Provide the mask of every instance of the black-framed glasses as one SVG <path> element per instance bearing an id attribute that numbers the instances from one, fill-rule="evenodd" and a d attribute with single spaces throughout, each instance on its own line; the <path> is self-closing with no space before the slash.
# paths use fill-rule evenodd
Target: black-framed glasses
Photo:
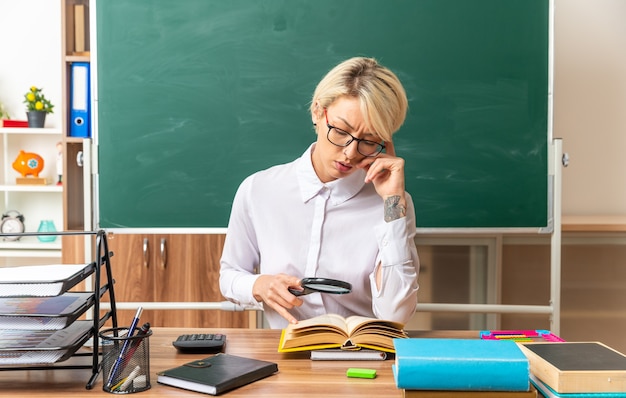
<path id="1" fill-rule="evenodd" d="M 326 119 L 326 124 L 329 129 L 327 135 L 328 141 L 337 146 L 342 147 L 348 147 L 353 141 L 357 141 L 357 151 L 362 155 L 368 157 L 374 157 L 381 153 L 385 146 L 384 144 L 373 141 L 358 138 L 343 130 L 329 124 L 326 108 L 324 108 L 324 112 Z"/>

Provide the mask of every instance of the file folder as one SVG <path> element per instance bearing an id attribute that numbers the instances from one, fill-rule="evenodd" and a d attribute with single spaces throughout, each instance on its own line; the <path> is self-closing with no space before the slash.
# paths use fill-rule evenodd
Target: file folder
<path id="1" fill-rule="evenodd" d="M 89 85 L 90 77 L 90 64 L 83 62 L 77 62 L 72 64 L 71 69 L 71 97 L 70 120 L 70 136 L 75 137 L 90 138 L 90 89 Z"/>
<path id="2" fill-rule="evenodd" d="M 86 51 L 85 41 L 86 35 L 85 36 L 86 28 L 86 21 L 88 20 L 88 16 L 86 16 L 86 11 L 87 7 L 83 4 L 74 4 L 74 53 L 82 53 Z"/>

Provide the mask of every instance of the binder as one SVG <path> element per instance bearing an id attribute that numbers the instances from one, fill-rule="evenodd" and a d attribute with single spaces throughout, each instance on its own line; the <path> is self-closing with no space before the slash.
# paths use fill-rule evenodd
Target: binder
<path id="1" fill-rule="evenodd" d="M 77 62 L 72 64 L 71 69 L 71 97 L 70 120 L 70 136 L 75 137 L 89 138 L 91 136 L 90 131 L 90 89 L 89 85 L 90 77 L 90 64 L 85 62 Z"/>
<path id="2" fill-rule="evenodd" d="M 74 7 L 74 53 L 82 53 L 86 51 L 85 42 L 86 21 L 88 17 L 86 19 L 86 6 L 83 4 L 75 4 Z"/>

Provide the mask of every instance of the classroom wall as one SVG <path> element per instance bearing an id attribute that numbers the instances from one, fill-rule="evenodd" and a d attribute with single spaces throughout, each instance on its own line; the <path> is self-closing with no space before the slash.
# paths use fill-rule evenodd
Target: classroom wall
<path id="1" fill-rule="evenodd" d="M 626 215 L 626 157 L 622 154 L 626 146 L 626 25 L 623 21 L 626 14 L 626 0 L 554 0 L 555 12 L 554 87 L 554 136 L 563 139 L 563 147 L 570 157 L 570 165 L 563 169 L 563 193 L 562 214 L 588 215 L 607 214 Z M 43 87 L 47 96 L 56 106 L 56 112 L 47 118 L 47 127 L 61 127 L 61 24 L 60 1 L 46 0 L 0 0 L 0 92 L 0 101 L 15 119 L 25 120 L 23 95 L 32 84 Z"/>
<path id="2" fill-rule="evenodd" d="M 46 127 L 61 127 L 61 116 L 63 107 L 61 76 L 62 65 L 61 42 L 61 2 L 50 0 L 0 0 L 0 102 L 13 120 L 26 120 L 26 106 L 23 102 L 24 95 L 33 85 L 42 88 L 45 96 L 55 105 L 54 113 L 46 116 Z"/>
<path id="3" fill-rule="evenodd" d="M 554 99 L 554 136 L 563 138 L 563 150 L 570 156 L 570 165 L 563 170 L 562 214 L 574 215 L 626 214 L 626 120 L 626 0 L 555 0 Z"/>

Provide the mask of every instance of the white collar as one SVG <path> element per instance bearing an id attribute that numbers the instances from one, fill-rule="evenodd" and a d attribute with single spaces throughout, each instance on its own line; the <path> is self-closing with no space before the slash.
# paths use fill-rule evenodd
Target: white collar
<path id="1" fill-rule="evenodd" d="M 321 182 L 314 169 L 311 156 L 315 143 L 313 143 L 296 162 L 297 177 L 302 199 L 305 203 L 326 189 L 330 190 L 331 203 L 335 205 L 345 202 L 357 194 L 364 187 L 365 172 L 362 168 L 345 177 L 329 182 L 325 184 Z"/>

